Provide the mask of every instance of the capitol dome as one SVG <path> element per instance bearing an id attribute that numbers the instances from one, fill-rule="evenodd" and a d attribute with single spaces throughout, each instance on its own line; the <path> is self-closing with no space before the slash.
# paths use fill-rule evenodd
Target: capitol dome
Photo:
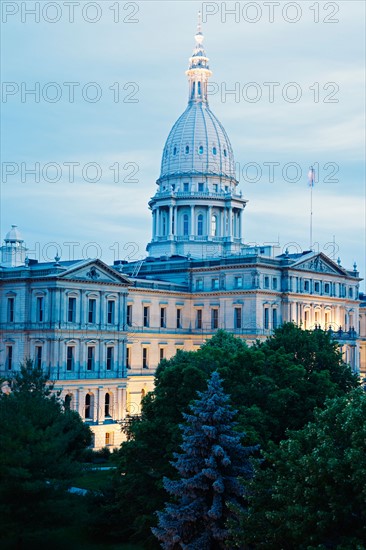
<path id="1" fill-rule="evenodd" d="M 227 133 L 220 122 L 210 109 L 207 102 L 201 101 L 190 101 L 188 107 L 175 123 L 167 139 L 163 152 L 160 179 L 170 176 L 186 174 L 192 174 L 217 175 L 221 177 L 235 178 L 235 167 L 233 151 Z"/>
<path id="2" fill-rule="evenodd" d="M 21 234 L 17 227 L 17 225 L 12 225 L 10 231 L 6 234 L 5 238 L 5 242 L 8 243 L 14 243 L 18 242 L 22 243 L 23 239 Z"/>

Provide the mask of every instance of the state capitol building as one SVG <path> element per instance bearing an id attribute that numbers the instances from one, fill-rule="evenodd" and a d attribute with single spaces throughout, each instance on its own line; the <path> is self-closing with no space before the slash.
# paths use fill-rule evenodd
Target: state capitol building
<path id="1" fill-rule="evenodd" d="M 243 236 L 245 200 L 238 188 L 232 147 L 225 129 L 208 106 L 207 87 L 211 72 L 203 44 L 203 36 L 199 24 L 188 70 L 189 97 L 187 107 L 172 127 L 164 146 L 157 189 L 149 204 L 152 214 L 152 237 L 147 246 L 148 256 L 139 262 L 115 262 L 112 267 L 99 260 L 62 261 L 58 256 L 52 263 L 40 263 L 27 257 L 27 249 L 16 225 L 9 231 L 1 248 L 0 279 L 0 376 L 7 378 L 28 356 L 48 371 L 65 400 L 92 426 L 95 448 L 118 445 L 123 441 L 119 423 L 130 415 L 139 414 L 141 398 L 153 388 L 155 370 L 161 359 L 173 357 L 178 350 L 196 350 L 219 329 L 224 329 L 249 343 L 268 337 L 278 325 L 290 320 L 309 331 L 319 327 L 330 331 L 341 347 L 345 361 L 362 377 L 366 376 L 366 300 L 360 300 L 359 285 L 361 280 L 356 265 L 349 270 L 322 254 L 309 250 L 294 254 L 268 246 L 246 247 Z"/>

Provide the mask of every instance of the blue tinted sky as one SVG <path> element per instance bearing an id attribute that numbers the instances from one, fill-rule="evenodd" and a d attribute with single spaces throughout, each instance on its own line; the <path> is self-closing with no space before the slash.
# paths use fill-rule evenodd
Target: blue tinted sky
<path id="1" fill-rule="evenodd" d="M 74 3 L 74 23 L 70 22 L 70 7 L 63 2 L 41 2 L 39 23 L 24 9 L 34 9 L 36 2 L 2 2 L 2 80 L 6 83 L 2 106 L 2 131 L 1 240 L 12 223 L 18 225 L 30 250 L 36 250 L 40 260 L 53 258 L 57 247 L 63 259 L 98 255 L 108 262 L 120 257 L 134 259 L 143 255 L 151 233 L 151 217 L 146 203 L 155 192 L 163 146 L 170 129 L 187 104 L 186 68 L 194 43 L 197 10 L 209 13 L 203 26 L 206 49 L 213 72 L 210 105 L 229 133 L 237 164 L 241 190 L 249 201 L 245 214 L 245 238 L 248 243 L 279 242 L 284 247 L 308 249 L 309 243 L 309 190 L 307 176 L 309 165 L 319 166 L 313 194 L 314 212 L 314 239 L 318 247 L 350 269 L 355 259 L 363 276 L 365 272 L 365 142 L 364 138 L 365 4 L 361 1 L 333 2 L 270 2 L 273 18 L 267 2 L 240 2 L 236 16 L 225 12 L 235 7 L 235 3 L 195 2 L 84 2 Z M 38 82 L 40 89 L 39 103 L 31 94 L 22 98 L 21 90 L 34 88 Z M 23 170 L 40 163 L 40 182 Z M 80 83 L 74 89 L 74 102 L 70 102 L 70 87 L 65 82 Z M 49 162 L 60 165 L 58 176 L 52 167 L 42 174 Z M 297 182 L 295 168 L 287 163 L 299 165 L 303 175 Z M 273 102 L 269 100 L 269 82 L 275 82 Z M 269 162 L 275 164 L 273 181 L 269 181 Z M 97 163 L 101 172 L 97 175 L 92 165 L 85 173 L 87 163 Z M 69 162 L 79 163 L 71 180 Z M 97 90 L 103 94 L 98 102 L 91 102 Z M 300 101 L 285 100 L 286 89 L 289 100 L 301 93 Z M 236 87 L 239 96 L 224 93 Z M 4 170 L 18 171 L 5 177 Z M 100 181 L 89 182 L 96 174 Z M 58 102 L 51 100 L 61 92 Z M 119 179 L 116 174 L 117 163 L 120 168 Z M 119 88 L 119 101 L 114 101 Z M 263 96 L 254 102 L 257 93 Z"/>

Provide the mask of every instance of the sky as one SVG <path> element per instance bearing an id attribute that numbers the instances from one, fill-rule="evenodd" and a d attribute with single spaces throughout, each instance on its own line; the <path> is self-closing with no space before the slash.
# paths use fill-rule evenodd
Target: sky
<path id="1" fill-rule="evenodd" d="M 310 189 L 307 176 L 310 165 L 315 167 L 316 180 L 313 189 L 313 248 L 341 261 L 343 266 L 352 270 L 355 260 L 362 277 L 366 277 L 365 96 L 365 5 L 364 1 L 234 2 L 124 2 L 104 0 L 97 2 L 82 1 L 2 2 L 1 197 L 1 242 L 12 224 L 18 225 L 32 257 L 48 262 L 58 253 L 65 260 L 97 256 L 108 263 L 118 259 L 136 260 L 146 255 L 145 248 L 151 237 L 151 215 L 147 203 L 155 193 L 163 148 L 170 129 L 187 104 L 188 85 L 185 73 L 193 49 L 198 10 L 202 10 L 204 43 L 213 73 L 210 88 L 209 105 L 226 129 L 233 147 L 240 189 L 248 202 L 244 215 L 244 237 L 247 244 L 279 243 L 281 250 L 309 250 L 310 241 Z"/>

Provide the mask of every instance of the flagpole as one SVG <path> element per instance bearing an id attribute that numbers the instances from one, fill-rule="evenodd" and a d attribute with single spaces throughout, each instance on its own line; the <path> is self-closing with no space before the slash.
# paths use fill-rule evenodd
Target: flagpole
<path id="1" fill-rule="evenodd" d="M 308 175 L 310 190 L 310 250 L 314 249 L 313 248 L 313 189 L 315 177 L 315 172 L 313 166 L 311 166 Z"/>

